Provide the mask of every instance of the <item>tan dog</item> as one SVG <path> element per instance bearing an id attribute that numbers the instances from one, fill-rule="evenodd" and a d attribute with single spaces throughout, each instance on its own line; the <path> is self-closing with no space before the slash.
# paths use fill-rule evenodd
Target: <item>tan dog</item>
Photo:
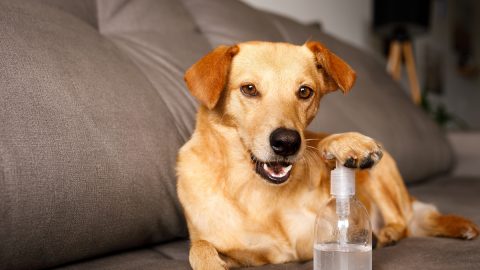
<path id="1" fill-rule="evenodd" d="M 471 239 L 479 235 L 476 225 L 461 217 L 440 215 L 434 206 L 417 202 L 408 194 L 394 161 L 373 139 L 354 132 L 333 135 L 315 134 L 305 130 L 316 114 L 322 96 L 339 88 L 345 93 L 351 89 L 355 80 L 355 73 L 348 65 L 318 42 L 307 42 L 303 47 L 284 43 L 249 42 L 230 47 L 218 47 L 191 67 L 184 77 L 192 94 L 202 103 L 197 116 L 197 125 L 191 140 L 181 148 L 178 159 L 178 194 L 186 215 L 191 240 L 190 263 L 194 269 L 224 269 L 230 266 L 249 266 L 307 260 L 313 257 L 313 235 L 314 221 L 318 210 L 329 197 L 329 174 L 336 159 L 348 167 L 363 169 L 371 168 L 383 157 L 382 161 L 370 170 L 357 170 L 357 195 L 369 210 L 374 230 L 380 245 L 387 245 L 408 236 L 441 236 Z"/>

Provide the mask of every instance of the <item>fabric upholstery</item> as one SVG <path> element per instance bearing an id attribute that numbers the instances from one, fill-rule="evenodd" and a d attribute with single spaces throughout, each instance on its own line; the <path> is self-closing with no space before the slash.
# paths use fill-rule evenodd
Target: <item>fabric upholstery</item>
<path id="1" fill-rule="evenodd" d="M 373 268 L 380 270 L 401 270 L 414 269 L 437 270 L 450 270 L 454 269 L 471 270 L 478 269 L 480 264 L 480 256 L 478 252 L 480 245 L 480 240 L 466 241 L 454 239 L 432 238 L 409 238 L 400 242 L 396 245 L 374 251 L 373 256 Z"/>
<path id="2" fill-rule="evenodd" d="M 280 32 L 276 30 L 271 20 L 260 11 L 252 8 L 239 1 L 205 0 L 181 0 L 194 18 L 199 28 L 205 37 L 210 41 L 211 45 L 215 47 L 222 44 L 234 44 L 242 41 L 251 40 L 280 41 L 284 40 Z"/>
<path id="3" fill-rule="evenodd" d="M 379 140 L 395 158 L 406 181 L 412 182 L 448 171 L 452 164 L 453 158 L 447 140 L 437 126 L 419 109 L 414 106 L 397 83 L 386 75 L 384 65 L 372 56 L 340 41 L 320 31 L 318 27 L 302 25 L 289 19 L 277 15 L 261 12 L 237 1 L 208 0 L 183 0 L 192 15 L 213 46 L 251 40 L 284 41 L 302 45 L 307 40 L 319 40 L 349 63 L 357 73 L 357 83 L 349 95 L 342 95 L 339 91 L 326 96 L 322 102 L 317 117 L 310 126 L 311 130 L 335 133 L 350 131 L 358 131 Z M 220 10 L 229 12 L 217 12 Z"/>
<path id="4" fill-rule="evenodd" d="M 467 270 L 476 270 L 480 264 L 480 239 L 469 241 L 453 239 L 427 237 L 429 238 L 411 238 L 405 239 L 393 246 L 373 250 L 373 269 L 384 270 L 408 270 L 413 269 L 442 270 L 458 269 Z M 480 190 L 480 183 L 479 178 L 443 177 L 429 183 L 415 186 L 410 188 L 411 193 L 422 201 L 428 203 L 434 203 L 444 213 L 453 213 L 467 217 L 480 225 L 480 213 L 478 209 L 479 200 L 477 195 Z M 70 265 L 58 270 L 109 269 L 159 269 L 158 265 L 175 266 L 174 268 L 160 268 L 164 269 L 188 269 L 188 241 L 177 241 L 166 244 L 160 245 L 147 249 L 102 258 L 92 261 Z M 314 264 L 310 261 L 302 263 L 293 263 L 278 265 L 268 265 L 252 268 L 258 270 L 312 270 Z M 166 263 L 166 259 L 171 260 Z M 251 268 L 241 268 L 246 270 Z"/>
<path id="5" fill-rule="evenodd" d="M 59 270 L 88 270 L 92 269 L 99 270 L 135 270 L 139 269 L 144 270 L 172 269 L 179 270 L 186 270 L 191 269 L 188 260 L 188 251 L 189 243 L 185 240 L 173 241 L 169 243 L 148 248 L 116 254 L 88 261 L 65 265 L 54 269 Z"/>
<path id="6" fill-rule="evenodd" d="M 98 29 L 97 10 L 97 5 L 95 0 L 79 0 L 81 1 L 75 0 L 41 0 L 42 3 L 49 6 L 50 8 L 59 10 L 74 16 L 87 23 L 93 27 Z"/>
<path id="7" fill-rule="evenodd" d="M 431 203 L 435 204 L 442 213 L 449 214 L 454 214 L 461 215 L 470 219 L 480 226 L 480 213 L 479 209 L 480 201 L 480 177 L 442 176 L 443 177 L 438 177 L 426 183 L 418 184 L 410 187 L 409 189 L 412 195 L 422 202 Z"/>
<path id="8" fill-rule="evenodd" d="M 13 0 L 0 2 L 0 154 L 0 269 L 38 269 L 116 251 L 187 236 L 184 218 L 176 197 L 174 164 L 179 147 L 185 142 L 172 111 L 139 67 L 113 43 L 103 36 L 89 22 L 46 2 Z M 174 82 L 180 85 L 181 75 Z"/>
<path id="9" fill-rule="evenodd" d="M 462 131 L 464 132 L 451 132 L 448 134 L 448 138 L 453 150 L 455 157 L 455 165 L 452 174 L 458 176 L 469 176 L 480 177 L 480 132 L 476 131 L 468 132 Z"/>
<path id="10" fill-rule="evenodd" d="M 464 241 L 455 239 L 433 238 L 409 238 L 402 241 L 393 246 L 377 249 L 373 251 L 373 269 L 380 270 L 409 270 L 413 269 L 440 270 L 462 269 L 463 270 L 476 270 L 480 264 L 480 256 L 478 253 L 480 246 L 480 240 L 468 241 Z M 58 268 L 56 270 L 85 270 L 89 269 L 104 270 L 167 269 L 191 269 L 187 259 L 179 260 L 172 258 L 166 258 L 165 254 L 154 251 L 162 246 L 151 249 L 146 249 L 119 254 Z M 313 269 L 313 261 L 299 263 L 292 263 L 276 265 L 268 265 L 252 268 L 240 268 L 246 270 L 250 269 L 261 270 L 309 270 Z M 176 246 L 176 252 L 188 256 L 188 249 L 187 240 L 184 243 Z"/>
<path id="11" fill-rule="evenodd" d="M 188 140 L 194 128 L 197 102 L 188 92 L 183 79 L 185 70 L 212 48 L 204 36 L 199 32 L 190 15 L 179 1 L 163 0 L 136 0 L 134 1 L 98 1 L 100 32 L 114 42 L 140 69 L 166 105 L 173 116 L 176 129 L 184 142 Z"/>

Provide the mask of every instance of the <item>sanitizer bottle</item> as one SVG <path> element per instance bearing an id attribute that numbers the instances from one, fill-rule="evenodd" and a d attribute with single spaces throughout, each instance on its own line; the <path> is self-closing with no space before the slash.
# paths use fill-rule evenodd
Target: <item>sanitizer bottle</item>
<path id="1" fill-rule="evenodd" d="M 331 171 L 331 198 L 320 211 L 317 216 L 315 226 L 314 253 L 314 270 L 372 270 L 372 232 L 368 214 L 364 206 L 355 197 L 355 171 L 343 166 L 337 161 L 336 169 Z"/>

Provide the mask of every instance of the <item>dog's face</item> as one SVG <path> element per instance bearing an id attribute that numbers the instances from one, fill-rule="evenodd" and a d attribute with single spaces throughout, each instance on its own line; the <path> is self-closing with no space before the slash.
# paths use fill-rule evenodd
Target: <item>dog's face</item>
<path id="1" fill-rule="evenodd" d="M 346 92 L 351 88 L 355 79 L 355 74 L 348 65 L 317 42 L 309 42 L 302 46 L 297 46 L 285 43 L 249 42 L 230 47 L 221 46 L 198 62 L 187 71 L 185 78 L 190 90 L 207 108 L 221 115 L 223 124 L 235 127 L 244 147 L 250 154 L 253 166 L 256 172 L 267 181 L 274 184 L 281 184 L 287 181 L 295 162 L 303 156 L 306 146 L 303 132 L 316 114 L 322 96 L 339 88 Z"/>

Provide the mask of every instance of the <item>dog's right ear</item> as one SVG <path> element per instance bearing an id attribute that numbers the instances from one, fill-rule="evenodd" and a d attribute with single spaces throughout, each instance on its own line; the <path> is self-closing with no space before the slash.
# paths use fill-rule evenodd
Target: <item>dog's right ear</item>
<path id="1" fill-rule="evenodd" d="M 189 89 L 192 95 L 195 97 L 204 105 L 209 109 L 213 109 L 217 103 L 223 91 L 227 84 L 231 63 L 233 58 L 239 51 L 239 47 L 235 45 L 233 46 L 219 46 L 201 59 L 187 70 L 184 78 Z"/>

